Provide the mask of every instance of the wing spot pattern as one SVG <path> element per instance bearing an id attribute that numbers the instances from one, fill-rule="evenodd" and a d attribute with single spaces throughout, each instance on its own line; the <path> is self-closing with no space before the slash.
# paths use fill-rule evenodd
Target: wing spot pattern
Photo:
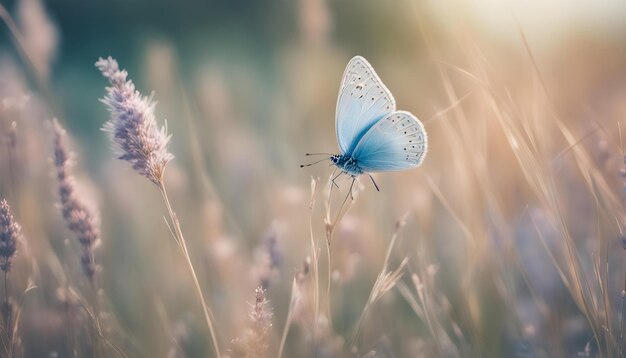
<path id="1" fill-rule="evenodd" d="M 397 149 L 406 154 L 403 159 L 412 165 L 416 165 L 420 163 L 425 154 L 425 136 L 423 132 L 423 127 L 411 117 L 408 117 L 402 113 L 398 115 L 391 116 L 381 123 L 378 130 L 388 140 L 396 141 L 404 139 L 406 144 Z M 382 153 L 388 153 L 391 155 L 393 152 L 383 144 L 376 147 L 368 149 L 369 152 L 366 158 L 371 164 L 376 163 L 383 164 L 384 162 L 378 159 L 371 159 L 372 156 L 378 156 Z"/>
<path id="2" fill-rule="evenodd" d="M 357 143 L 351 142 L 359 132 L 373 125 L 377 120 L 395 110 L 395 102 L 392 95 L 366 60 L 356 56 L 349 64 L 341 86 L 338 102 L 336 118 L 336 127 L 338 140 L 342 152 L 350 150 L 350 145 L 354 147 Z"/>

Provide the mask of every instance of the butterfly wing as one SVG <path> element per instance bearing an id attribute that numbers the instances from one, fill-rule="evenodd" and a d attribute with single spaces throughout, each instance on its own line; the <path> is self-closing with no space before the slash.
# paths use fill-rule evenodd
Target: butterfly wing
<path id="1" fill-rule="evenodd" d="M 427 134 L 421 122 L 411 113 L 404 111 L 397 111 L 385 117 L 376 123 L 365 133 L 356 146 L 352 154 L 358 165 L 364 172 L 373 172 L 396 171 L 417 167 L 422 163 L 427 152 Z"/>
<path id="2" fill-rule="evenodd" d="M 342 154 L 351 153 L 362 136 L 378 121 L 395 110 L 395 101 L 391 93 L 382 82 L 370 64 L 362 56 L 356 56 L 349 61 L 344 73 L 338 97 L 336 113 L 336 131 L 338 143 Z"/>

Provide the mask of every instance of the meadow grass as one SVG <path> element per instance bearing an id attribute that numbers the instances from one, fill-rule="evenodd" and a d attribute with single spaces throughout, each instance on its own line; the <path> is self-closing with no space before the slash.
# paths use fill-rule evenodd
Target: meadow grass
<path id="1" fill-rule="evenodd" d="M 269 123 L 255 123 L 258 109 L 246 94 L 266 87 L 226 64 L 211 65 L 196 83 L 182 77 L 176 56 L 165 47 L 152 50 L 142 66 L 155 69 L 146 82 L 157 88 L 135 85 L 112 57 L 98 60 L 97 66 L 109 83 L 98 112 L 111 141 L 116 154 L 100 153 L 86 142 L 104 135 L 97 132 L 72 136 L 73 121 L 63 119 L 51 91 L 49 48 L 38 49 L 2 5 L 0 15 L 14 41 L 17 61 L 0 62 L 0 71 L 8 80 L 0 84 L 1 107 L 0 197 L 7 198 L 0 207 L 0 268 L 5 271 L 0 354 L 7 357 L 69 356 L 124 357 L 498 357 L 623 356 L 626 295 L 624 245 L 626 165 L 620 124 L 624 95 L 603 93 L 600 105 L 593 102 L 601 67 L 577 62 L 590 78 L 575 77 L 566 70 L 545 69 L 556 64 L 541 58 L 521 30 L 513 54 L 492 53 L 487 43 L 469 33 L 438 34 L 418 15 L 414 28 L 423 50 L 414 60 L 385 66 L 384 55 L 373 61 L 403 107 L 423 117 L 431 147 L 423 167 L 408 172 L 375 175 L 382 192 L 375 191 L 365 179 L 352 187 L 349 177 L 333 185 L 331 170 L 322 165 L 304 170 L 296 166 L 305 151 L 332 144 L 334 93 L 346 55 L 329 41 L 324 29 L 329 11 L 322 3 L 306 0 L 302 15 L 303 43 L 280 59 L 281 90 L 276 91 Z M 326 67 L 338 70 L 310 77 L 293 69 Z M 71 137 L 82 164 L 73 169 L 66 139 Z M 413 83 L 413 73 L 426 74 L 427 90 Z M 597 61 L 623 61 L 618 55 Z M 558 79 L 571 74 L 572 84 Z"/>

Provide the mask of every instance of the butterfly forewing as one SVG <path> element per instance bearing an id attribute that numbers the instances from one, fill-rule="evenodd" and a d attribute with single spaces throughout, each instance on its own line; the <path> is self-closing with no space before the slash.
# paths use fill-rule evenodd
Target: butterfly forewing
<path id="1" fill-rule="evenodd" d="M 355 56 L 347 65 L 340 88 L 336 113 L 336 131 L 338 141 L 342 154 L 350 154 L 355 148 L 357 143 L 373 125 L 387 115 L 395 111 L 395 102 L 393 96 L 382 82 L 369 63 L 363 57 Z"/>
<path id="2" fill-rule="evenodd" d="M 397 111 L 387 116 L 373 125 L 361 138 L 354 149 L 352 156 L 363 171 L 370 172 L 396 171 L 415 167 L 421 164 L 427 152 L 427 134 L 421 122 L 411 113 L 404 111 Z"/>

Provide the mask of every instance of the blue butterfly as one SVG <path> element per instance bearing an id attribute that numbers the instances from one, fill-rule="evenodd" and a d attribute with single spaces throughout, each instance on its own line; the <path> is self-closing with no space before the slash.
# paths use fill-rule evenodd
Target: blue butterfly
<path id="1" fill-rule="evenodd" d="M 333 164 L 341 171 L 339 175 L 348 173 L 354 179 L 362 174 L 368 174 L 378 191 L 378 187 L 369 173 L 397 171 L 418 167 L 423 161 L 427 152 L 427 134 L 422 123 L 412 114 L 406 111 L 397 111 L 394 97 L 383 83 L 367 60 L 360 56 L 355 56 L 349 62 L 344 73 L 339 92 L 336 111 L 336 134 L 341 153 L 329 157 Z"/>

